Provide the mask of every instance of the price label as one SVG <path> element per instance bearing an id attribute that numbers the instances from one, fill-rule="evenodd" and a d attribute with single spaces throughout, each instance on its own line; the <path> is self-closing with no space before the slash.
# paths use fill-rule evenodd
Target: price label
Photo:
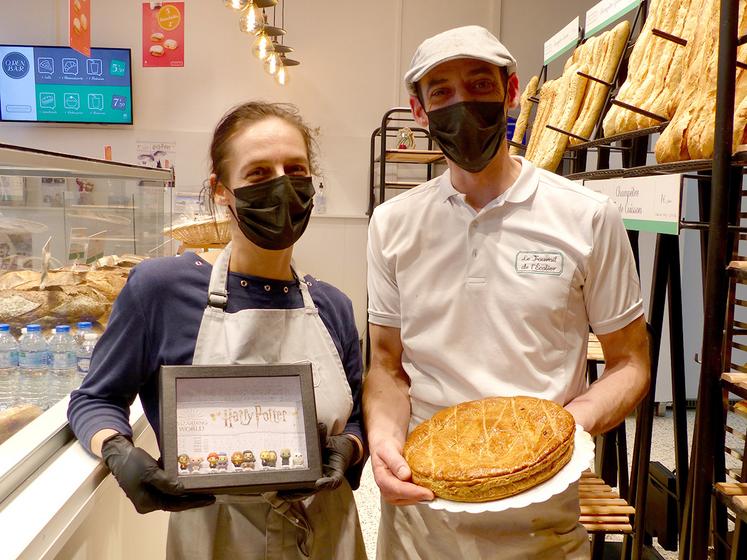
<path id="1" fill-rule="evenodd" d="M 585 25 L 585 36 L 590 37 L 614 21 L 620 18 L 640 5 L 641 0 L 602 0 L 597 4 L 586 12 Z"/>
<path id="2" fill-rule="evenodd" d="M 622 216 L 626 229 L 631 230 L 677 235 L 679 231 L 682 174 L 660 176 L 588 180 L 584 181 L 584 186 L 594 191 L 607 195 L 616 205 Z"/>
<path id="3" fill-rule="evenodd" d="M 567 25 L 560 31 L 544 43 L 544 54 L 543 59 L 545 65 L 561 56 L 561 55 L 575 47 L 579 39 L 579 17 L 577 16 Z"/>

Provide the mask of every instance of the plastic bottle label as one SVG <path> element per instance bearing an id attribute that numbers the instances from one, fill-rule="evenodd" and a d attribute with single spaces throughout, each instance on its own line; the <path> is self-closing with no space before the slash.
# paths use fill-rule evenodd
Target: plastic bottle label
<path id="1" fill-rule="evenodd" d="M 46 352 L 24 351 L 23 350 L 18 353 L 19 359 L 19 366 L 23 368 L 46 368 L 47 364 L 47 357 Z"/>
<path id="2" fill-rule="evenodd" d="M 18 364 L 18 355 L 17 351 L 0 351 L 0 369 L 7 369 L 16 367 Z"/>
<path id="3" fill-rule="evenodd" d="M 77 360 L 77 369 L 79 373 L 84 375 L 88 373 L 90 368 L 90 358 L 79 357 Z"/>
<path id="4" fill-rule="evenodd" d="M 76 361 L 75 353 L 68 351 L 61 352 L 54 352 L 50 354 L 50 368 L 55 369 L 71 369 L 75 367 Z"/>

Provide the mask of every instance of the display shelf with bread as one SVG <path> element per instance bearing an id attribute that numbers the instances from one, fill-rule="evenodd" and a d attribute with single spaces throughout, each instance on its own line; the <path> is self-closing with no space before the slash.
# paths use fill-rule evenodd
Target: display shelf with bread
<path id="1" fill-rule="evenodd" d="M 31 324 L 39 324 L 43 335 L 48 337 L 56 326 L 70 325 L 74 333 L 78 322 L 91 322 L 93 332 L 100 333 L 104 330 L 113 303 L 126 281 L 131 268 L 146 258 L 173 254 L 171 242 L 164 243 L 163 230 L 171 226 L 171 195 L 174 176 L 172 171 L 0 144 L 0 177 L 23 191 L 18 203 L 11 206 L 0 204 L 0 323 L 10 324 L 10 334 L 18 339 L 23 328 Z M 31 444 L 12 437 L 19 430 L 45 433 L 49 442 L 59 441 L 54 434 L 67 427 L 58 425 L 59 418 L 50 421 L 51 411 L 60 403 L 64 405 L 63 387 L 50 382 L 30 390 L 23 375 L 16 371 L 14 383 L 4 384 L 0 409 L 0 457 L 6 456 L 10 442 L 21 456 L 32 456 L 39 452 Z M 77 377 L 64 387 L 68 393 Z M 43 377 L 35 370 L 27 375 Z M 56 448 L 49 451 L 48 457 L 57 452 Z"/>
<path id="2" fill-rule="evenodd" d="M 734 500 L 713 501 L 720 488 L 713 483 L 730 474 L 724 467 L 723 450 L 725 427 L 718 419 L 724 414 L 723 390 L 735 388 L 721 378 L 725 353 L 726 281 L 728 260 L 744 249 L 741 243 L 747 231 L 747 215 L 740 213 L 746 192 L 743 187 L 747 137 L 747 42 L 737 39 L 747 34 L 747 1 L 723 2 L 716 0 L 651 0 L 640 30 L 623 53 L 619 77 L 611 90 L 608 107 L 602 110 L 596 133 L 587 135 L 564 129 L 590 141 L 566 146 L 563 156 L 571 163 L 562 170 L 571 180 L 679 174 L 698 189 L 698 204 L 688 205 L 688 219 L 680 222 L 681 229 L 699 229 L 699 236 L 685 234 L 685 255 L 692 251 L 690 243 L 700 241 L 702 281 L 695 289 L 702 292 L 705 310 L 702 325 L 703 337 L 696 350 L 701 357 L 695 431 L 689 466 L 686 409 L 686 366 L 691 354 L 684 336 L 683 308 L 689 304 L 692 277 L 681 277 L 681 236 L 656 234 L 652 268 L 649 277 L 640 280 L 651 285 L 648 319 L 652 326 L 652 356 L 660 355 L 663 331 L 667 328 L 671 374 L 671 401 L 673 405 L 676 504 L 681 528 L 680 558 L 705 558 L 711 546 L 716 549 L 716 557 L 741 557 L 747 552 L 727 536 L 727 516 L 724 506 L 735 508 Z M 636 514 L 631 521 L 632 535 L 624 540 L 623 552 L 640 558 L 647 538 L 642 517 Z M 637 510 L 647 491 L 648 474 L 631 469 L 631 504 Z M 638 245 L 654 241 L 631 231 L 631 244 L 635 254 L 648 251 Z M 541 91 L 534 128 L 545 126 Z M 650 445 L 650 435 L 635 446 L 634 455 Z M 652 375 L 656 373 L 659 360 L 652 360 Z M 733 366 L 731 373 L 744 371 Z M 696 317 L 703 311 L 697 304 Z M 652 399 L 649 408 L 658 406 Z"/>
<path id="3" fill-rule="evenodd" d="M 539 101 L 525 156 L 539 167 L 552 171 L 557 169 L 569 148 L 586 144 L 596 137 L 602 113 L 609 104 L 610 93 L 622 66 L 623 55 L 630 41 L 631 25 L 628 20 L 623 20 L 612 28 L 600 34 L 588 38 L 576 48 L 566 62 L 560 78 L 546 81 L 539 90 Z M 531 105 L 531 92 L 527 90 L 522 98 L 529 112 Z"/>

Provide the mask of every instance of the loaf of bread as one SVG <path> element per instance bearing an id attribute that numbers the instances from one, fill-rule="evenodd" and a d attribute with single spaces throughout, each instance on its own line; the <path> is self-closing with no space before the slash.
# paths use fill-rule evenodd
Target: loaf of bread
<path id="1" fill-rule="evenodd" d="M 534 159 L 541 136 L 553 107 L 559 83 L 559 80 L 547 80 L 540 89 L 539 98 L 539 102 L 534 122 L 532 126 L 525 156 L 529 160 L 534 162 Z"/>
<path id="2" fill-rule="evenodd" d="M 8 323 L 14 328 L 18 329 L 29 323 L 39 323 L 46 329 L 62 323 L 71 323 L 85 320 L 104 323 L 108 318 L 113 303 L 126 281 L 130 267 L 112 266 L 104 268 L 79 272 L 64 270 L 49 271 L 45 288 L 40 290 L 40 273 L 35 271 L 12 271 L 0 276 L 0 323 Z"/>
<path id="3" fill-rule="evenodd" d="M 36 405 L 28 404 L 21 404 L 0 411 L 0 445 L 21 429 L 32 421 L 42 413 L 42 409 Z"/>
<path id="4" fill-rule="evenodd" d="M 658 140 L 655 149 L 657 161 L 661 163 L 694 159 L 709 159 L 713 156 L 715 123 L 717 75 L 718 71 L 719 0 L 704 0 L 700 6 L 702 19 L 696 29 L 687 59 L 687 67 L 684 73 L 676 96 L 678 100 L 671 121 Z M 734 129 L 732 144 L 733 151 L 743 143 L 747 116 L 747 72 L 741 68 L 736 70 Z M 747 1 L 741 0 L 739 4 L 740 12 L 738 28 L 740 36 L 747 31 Z M 747 56 L 747 49 L 744 45 L 738 48 L 737 58 L 744 61 Z"/>
<path id="5" fill-rule="evenodd" d="M 528 100 L 536 94 L 539 79 L 538 76 L 532 76 L 522 94 L 520 100 L 520 113 L 516 121 L 514 131 L 512 137 L 512 141 L 516 143 L 522 143 L 527 126 L 533 103 L 534 102 Z M 509 149 L 509 154 L 514 155 L 520 155 L 520 149 L 511 145 Z"/>
<path id="6" fill-rule="evenodd" d="M 618 100 L 666 118 L 672 118 L 679 98 L 678 93 L 687 64 L 688 57 L 697 53 L 692 53 L 693 40 L 703 19 L 703 0 L 653 0 L 649 7 L 649 14 L 629 58 L 627 78 L 615 96 Z M 603 125 L 605 137 L 658 125 L 662 122 L 622 107 L 613 106 L 605 117 Z M 686 40 L 687 47 L 653 34 L 654 28 Z"/>
<path id="7" fill-rule="evenodd" d="M 590 52 L 587 52 L 589 70 L 589 74 L 606 82 L 611 82 L 614 77 L 630 33 L 630 23 L 625 19 L 612 29 L 596 37 L 592 37 L 587 43 Z M 595 81 L 590 81 L 587 85 L 577 119 L 571 130 L 572 133 L 583 138 L 590 138 L 598 121 L 606 99 L 609 88 L 603 84 Z M 581 140 L 571 137 L 570 141 L 571 145 L 581 144 Z"/>
<path id="8" fill-rule="evenodd" d="M 576 119 L 582 102 L 588 79 L 579 75 L 579 71 L 588 74 L 588 67 L 584 61 L 580 64 L 572 63 L 567 64 L 563 76 L 558 79 L 558 88 L 553 105 L 546 124 L 562 130 L 570 130 Z M 541 132 L 540 138 L 532 160 L 538 167 L 555 172 L 561 161 L 569 140 L 569 136 L 546 127 Z"/>

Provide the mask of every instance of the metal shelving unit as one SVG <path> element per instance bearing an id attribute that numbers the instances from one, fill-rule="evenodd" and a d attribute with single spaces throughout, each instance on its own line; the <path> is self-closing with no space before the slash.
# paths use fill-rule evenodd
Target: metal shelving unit
<path id="1" fill-rule="evenodd" d="M 427 130 L 420 127 L 409 126 L 414 121 L 409 107 L 395 107 L 385 112 L 382 118 L 381 125 L 372 132 L 370 143 L 369 202 L 367 215 L 371 216 L 374 207 L 387 199 L 387 191 L 392 190 L 399 192 L 403 190 L 415 187 L 432 178 L 435 164 L 443 162 L 444 158 L 440 150 L 434 149 L 432 140 Z M 395 180 L 388 178 L 387 170 L 402 164 L 425 166 L 425 173 L 422 180 Z M 398 131 L 403 127 L 409 127 L 413 134 L 416 143 L 425 145 L 425 149 L 415 147 L 406 149 L 391 146 L 391 139 L 396 138 Z"/>

